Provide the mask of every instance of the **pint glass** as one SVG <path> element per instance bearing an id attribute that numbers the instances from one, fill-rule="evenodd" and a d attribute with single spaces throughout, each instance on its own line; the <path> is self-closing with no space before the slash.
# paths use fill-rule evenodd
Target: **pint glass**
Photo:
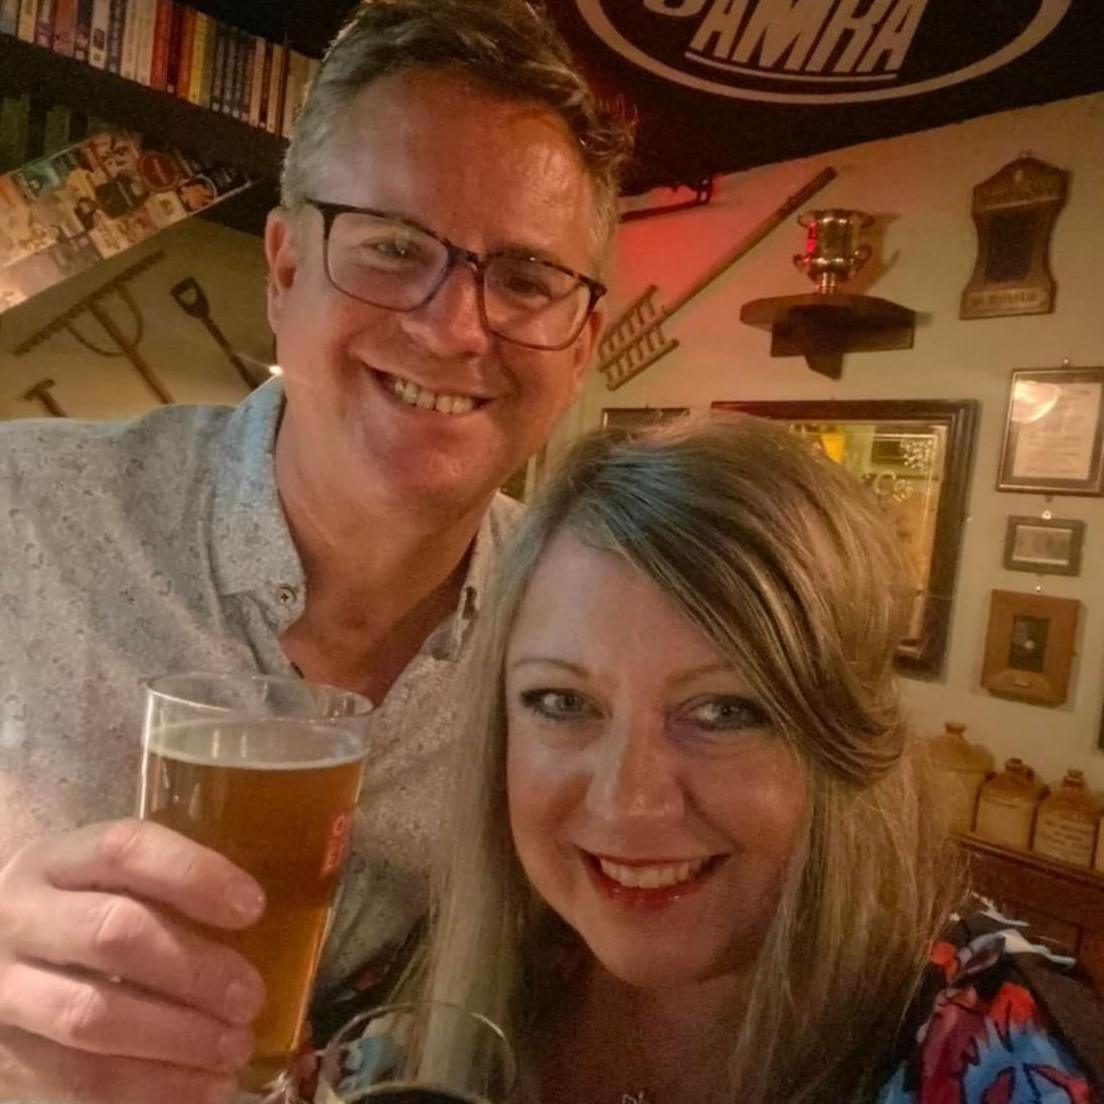
<path id="1" fill-rule="evenodd" d="M 209 929 L 174 916 L 176 920 L 240 951 L 261 973 L 267 988 L 267 1001 L 254 1024 L 255 1058 L 242 1076 L 243 1089 L 261 1089 L 286 1069 L 297 1050 L 361 782 L 370 701 L 355 694 L 294 679 L 190 674 L 152 679 L 147 689 L 139 813 L 221 853 L 256 878 L 267 896 L 266 912 L 255 926 L 240 932 Z"/>

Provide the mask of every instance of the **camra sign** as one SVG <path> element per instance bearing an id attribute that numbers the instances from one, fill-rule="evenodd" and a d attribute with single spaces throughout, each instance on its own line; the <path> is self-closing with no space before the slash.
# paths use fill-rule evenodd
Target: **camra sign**
<path id="1" fill-rule="evenodd" d="M 810 105 L 886 100 L 936 91 L 990 73 L 1033 49 L 1058 27 L 1072 0 L 1003 0 L 999 3 L 970 0 L 575 0 L 591 30 L 616 52 L 648 72 L 695 89 L 735 99 Z"/>

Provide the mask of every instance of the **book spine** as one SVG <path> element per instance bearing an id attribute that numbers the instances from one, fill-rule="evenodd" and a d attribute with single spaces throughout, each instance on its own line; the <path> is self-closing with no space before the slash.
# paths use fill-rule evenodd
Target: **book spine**
<path id="1" fill-rule="evenodd" d="M 39 0 L 37 10 L 35 36 L 35 43 L 48 49 L 52 48 L 55 7 L 55 0 Z"/>
<path id="2" fill-rule="evenodd" d="M 152 68 L 157 9 L 157 0 L 139 0 L 140 8 L 139 34 L 137 42 L 136 65 L 136 79 L 145 86 L 152 86 Z"/>
<path id="3" fill-rule="evenodd" d="M 287 53 L 287 48 L 280 44 L 274 44 L 270 88 L 269 113 L 266 129 L 272 134 L 279 134 L 281 129 L 283 109 L 283 100 L 286 87 Z"/>
<path id="4" fill-rule="evenodd" d="M 73 56 L 75 41 L 76 13 L 76 0 L 56 0 L 54 14 L 52 51 L 63 56 Z"/>
<path id="5" fill-rule="evenodd" d="M 181 74 L 181 49 L 184 19 L 184 9 L 181 3 L 172 3 L 170 24 L 167 39 L 165 70 L 165 90 L 172 95 L 177 95 Z"/>
<path id="6" fill-rule="evenodd" d="M 89 62 L 92 19 L 94 0 L 78 0 L 77 4 L 74 43 L 74 58 L 85 63 Z"/>
<path id="7" fill-rule="evenodd" d="M 262 40 L 264 51 L 262 62 L 259 117 L 258 126 L 263 129 L 268 130 L 268 120 L 274 44 L 269 41 Z"/>
<path id="8" fill-rule="evenodd" d="M 181 7 L 182 14 L 180 40 L 178 51 L 178 64 L 177 93 L 178 97 L 184 100 L 191 100 L 191 81 L 195 40 L 196 14 L 194 9 Z"/>
<path id="9" fill-rule="evenodd" d="M 220 22 L 216 21 L 211 29 L 213 42 L 212 59 L 212 73 L 210 90 L 208 102 L 211 110 L 222 112 L 222 96 L 225 71 L 226 38 L 224 25 Z"/>
<path id="10" fill-rule="evenodd" d="M 249 82 L 249 102 L 248 121 L 251 126 L 258 128 L 261 124 L 261 105 L 265 76 L 266 43 L 264 39 L 259 37 L 253 37 L 249 68 L 250 77 Z"/>
<path id="11" fill-rule="evenodd" d="M 253 49 L 250 35 L 242 31 L 237 31 L 237 55 L 235 65 L 235 117 L 244 122 L 248 117 L 250 91 L 249 80 Z"/>
<path id="12" fill-rule="evenodd" d="M 17 25 L 17 37 L 28 42 L 34 42 L 37 19 L 37 0 L 21 0 Z"/>
<path id="13" fill-rule="evenodd" d="M 203 75 L 206 51 L 207 17 L 201 13 L 193 12 L 193 43 L 191 68 L 188 97 L 190 102 L 201 105 L 203 88 Z"/>
<path id="14" fill-rule="evenodd" d="M 106 67 L 108 71 L 115 73 L 121 73 L 124 30 L 126 19 L 126 0 L 110 0 L 109 7 L 109 18 L 106 55 Z"/>
<path id="15" fill-rule="evenodd" d="M 138 27 L 140 15 L 139 10 L 139 0 L 123 0 L 123 17 L 122 54 L 120 64 L 120 74 L 127 79 L 134 80 L 137 69 L 137 47 Z"/>
<path id="16" fill-rule="evenodd" d="M 0 4 L 0 34 L 16 35 L 18 23 L 19 0 L 3 0 Z"/>
<path id="17" fill-rule="evenodd" d="M 171 0 L 157 0 L 155 13 L 150 72 L 150 86 L 156 89 L 165 90 L 167 85 L 169 41 L 172 26 L 173 10 Z"/>
<path id="18" fill-rule="evenodd" d="M 89 64 L 103 70 L 106 66 L 107 41 L 109 20 L 110 0 L 93 0 L 93 4 L 89 46 Z"/>
<path id="19" fill-rule="evenodd" d="M 216 22 L 213 17 L 205 16 L 204 21 L 205 33 L 203 53 L 200 101 L 201 106 L 210 108 L 212 104 L 212 88 L 213 84 Z"/>

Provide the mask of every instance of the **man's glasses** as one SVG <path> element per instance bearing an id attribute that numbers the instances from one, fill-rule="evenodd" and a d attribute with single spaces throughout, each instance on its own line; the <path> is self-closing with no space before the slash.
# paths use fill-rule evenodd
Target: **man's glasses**
<path id="1" fill-rule="evenodd" d="M 486 329 L 503 340 L 534 349 L 559 350 L 573 344 L 607 288 L 595 279 L 548 261 L 511 252 L 481 254 L 461 247 L 425 229 L 375 210 L 306 199 L 305 203 L 321 212 L 324 224 L 324 254 L 326 271 L 332 286 L 355 299 L 378 307 L 403 312 L 415 310 L 430 301 L 457 263 L 469 264 L 476 274 L 480 315 Z"/>

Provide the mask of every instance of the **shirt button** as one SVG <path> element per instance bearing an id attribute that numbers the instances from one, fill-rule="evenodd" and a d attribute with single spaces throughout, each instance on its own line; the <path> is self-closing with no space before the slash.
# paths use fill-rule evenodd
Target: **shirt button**
<path id="1" fill-rule="evenodd" d="M 290 605 L 296 600 L 296 592 L 295 588 L 287 585 L 278 586 L 277 592 L 277 596 L 280 603 L 286 606 Z"/>

